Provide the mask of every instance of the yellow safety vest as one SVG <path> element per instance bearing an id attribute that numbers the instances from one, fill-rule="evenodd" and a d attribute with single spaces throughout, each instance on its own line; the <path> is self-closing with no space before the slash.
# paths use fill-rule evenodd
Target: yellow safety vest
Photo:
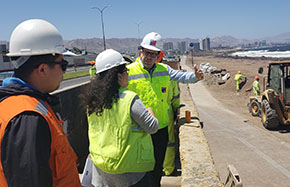
<path id="1" fill-rule="evenodd" d="M 148 71 L 143 68 L 140 58 L 137 58 L 135 62 L 127 66 L 129 70 L 129 81 L 128 90 L 134 91 L 140 98 L 146 107 L 150 107 L 154 110 L 155 115 L 159 122 L 159 130 L 167 126 L 169 121 L 168 114 L 170 106 L 167 101 L 168 97 L 168 88 L 170 81 L 170 79 L 167 66 L 163 64 L 156 63 L 156 67 L 153 72 L 151 77 Z"/>
<path id="2" fill-rule="evenodd" d="M 150 134 L 146 133 L 141 127 L 136 124 L 133 124 L 130 116 L 130 106 L 136 94 L 133 92 L 126 90 L 125 92 L 120 92 L 118 101 L 112 105 L 112 109 L 104 109 L 102 116 L 98 116 L 94 113 L 88 116 L 90 149 L 90 154 L 95 165 L 103 171 L 112 174 L 118 174 L 130 172 L 145 172 L 153 170 L 155 162 L 154 157 L 153 145 Z"/>
<path id="3" fill-rule="evenodd" d="M 96 74 L 96 68 L 94 66 L 89 69 L 89 73 L 90 77 L 94 77 Z"/>
<path id="4" fill-rule="evenodd" d="M 259 96 L 260 94 L 260 85 L 258 81 L 256 79 L 253 83 L 253 92 L 255 96 Z"/>
<path id="5" fill-rule="evenodd" d="M 174 112 L 179 108 L 180 104 L 180 96 L 179 92 L 178 83 L 175 81 L 171 81 L 168 90 L 168 104 L 171 106 L 169 112 L 169 116 L 168 135 L 168 142 L 165 156 L 163 164 L 163 170 L 167 176 L 168 175 L 170 174 L 174 171 L 175 165 L 175 143 L 174 124 Z"/>

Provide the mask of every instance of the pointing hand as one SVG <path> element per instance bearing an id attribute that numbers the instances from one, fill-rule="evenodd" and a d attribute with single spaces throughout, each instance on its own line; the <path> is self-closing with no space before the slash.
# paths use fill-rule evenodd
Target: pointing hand
<path id="1" fill-rule="evenodd" d="M 202 80 L 203 78 L 203 72 L 199 69 L 198 69 L 196 64 L 195 63 L 193 69 L 196 76 L 199 80 Z"/>

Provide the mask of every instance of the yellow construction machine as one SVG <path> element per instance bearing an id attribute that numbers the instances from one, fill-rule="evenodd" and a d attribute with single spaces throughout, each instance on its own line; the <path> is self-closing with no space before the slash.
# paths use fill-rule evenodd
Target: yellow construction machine
<path id="1" fill-rule="evenodd" d="M 263 91 L 261 96 L 251 96 L 250 99 L 249 109 L 250 113 L 254 116 L 260 116 L 264 127 L 268 129 L 277 129 L 281 125 L 286 125 L 290 124 L 290 61 L 278 61 L 276 62 L 271 62 L 268 67 L 268 72 L 267 77 L 263 77 Z M 258 72 L 263 74 L 263 68 L 261 67 Z"/>

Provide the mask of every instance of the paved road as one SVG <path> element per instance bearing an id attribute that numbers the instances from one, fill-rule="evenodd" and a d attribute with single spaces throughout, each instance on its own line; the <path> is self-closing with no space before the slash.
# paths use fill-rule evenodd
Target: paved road
<path id="1" fill-rule="evenodd" d="M 257 187 L 261 186 L 277 186 L 282 187 L 290 186 L 290 144 L 281 140 L 281 139 L 262 129 L 257 127 L 249 122 L 245 123 L 243 117 L 224 108 L 207 90 L 203 85 L 201 81 L 199 83 L 190 85 L 191 94 L 199 112 L 200 120 L 204 126 L 204 131 L 210 147 L 214 161 L 222 181 L 225 182 L 227 174 L 227 168 L 228 164 L 233 164 L 238 171 L 245 187 L 249 187 L 253 186 Z M 183 65 L 184 70 L 189 67 Z"/>

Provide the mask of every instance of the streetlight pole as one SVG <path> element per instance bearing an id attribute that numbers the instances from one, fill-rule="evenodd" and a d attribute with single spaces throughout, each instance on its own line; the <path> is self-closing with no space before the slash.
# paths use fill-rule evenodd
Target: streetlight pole
<path id="1" fill-rule="evenodd" d="M 142 22 L 137 22 L 139 23 L 134 23 L 137 25 L 138 29 L 138 42 L 140 39 L 140 29 L 139 28 L 140 24 L 144 23 Z"/>
<path id="2" fill-rule="evenodd" d="M 102 30 L 103 36 L 103 40 L 104 50 L 106 50 L 105 35 L 104 26 L 103 15 L 103 11 L 107 8 L 111 7 L 111 5 L 108 5 L 106 6 L 101 9 L 97 7 L 93 7 L 90 9 L 96 9 L 100 12 L 101 16 Z"/>

